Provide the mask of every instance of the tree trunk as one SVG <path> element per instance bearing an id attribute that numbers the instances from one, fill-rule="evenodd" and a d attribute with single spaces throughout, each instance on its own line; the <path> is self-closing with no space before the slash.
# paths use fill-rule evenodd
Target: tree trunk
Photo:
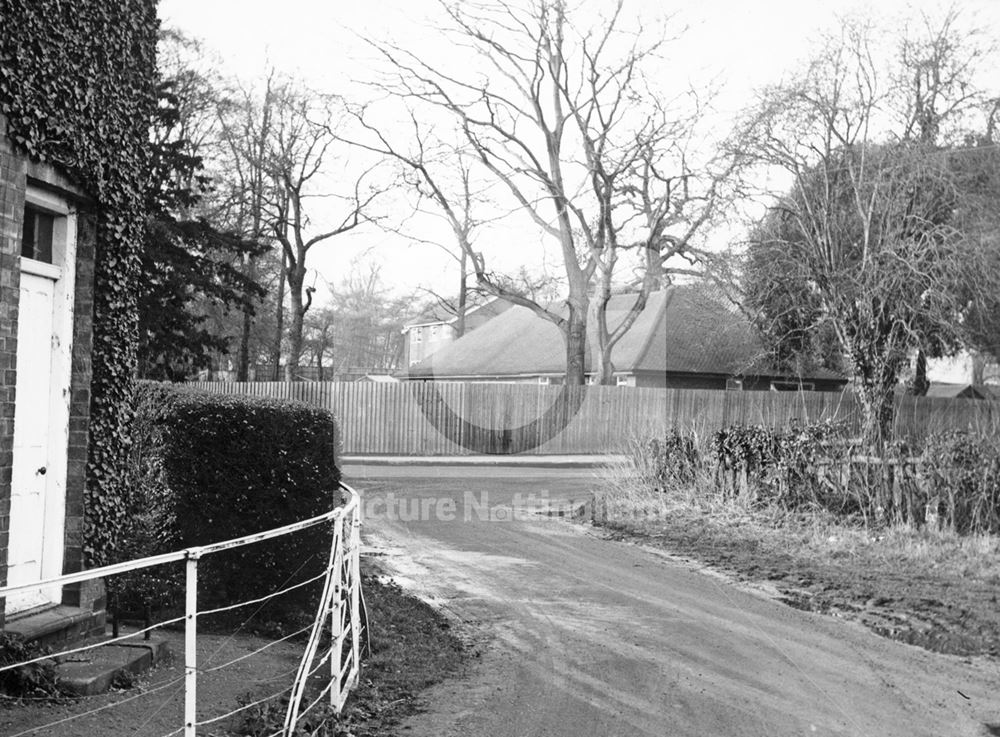
<path id="1" fill-rule="evenodd" d="M 907 391 L 912 395 L 917 396 L 925 396 L 929 387 L 929 381 L 927 377 L 927 360 L 925 352 L 919 349 L 915 361 L 914 376 Z"/>
<path id="2" fill-rule="evenodd" d="M 289 351 L 285 367 L 285 382 L 290 382 L 294 380 L 295 371 L 298 367 L 302 353 L 304 312 L 303 303 L 302 287 L 305 275 L 296 273 L 289 276 L 289 291 L 291 324 L 288 332 L 289 346 Z"/>
<path id="3" fill-rule="evenodd" d="M 614 376 L 614 366 L 611 360 L 610 349 L 606 349 L 601 351 L 598 383 L 607 386 L 615 385 Z"/>
<path id="4" fill-rule="evenodd" d="M 238 358 L 237 381 L 245 382 L 249 380 L 249 364 L 250 356 L 249 345 L 253 317 L 248 306 L 243 312 L 240 343 Z M 251 236 L 255 244 L 261 239 L 261 208 L 259 202 L 259 187 L 255 187 L 254 194 L 253 223 Z M 257 256 L 247 255 L 247 277 L 256 283 L 257 273 Z"/>
<path id="5" fill-rule="evenodd" d="M 460 284 L 458 298 L 458 312 L 456 324 L 456 338 L 460 338 L 464 335 L 465 329 L 465 317 L 467 298 L 467 289 L 468 267 L 466 250 L 461 248 L 460 267 Z"/>
<path id="6" fill-rule="evenodd" d="M 242 382 L 248 382 L 249 366 L 249 341 L 252 318 L 249 309 L 243 310 L 241 333 L 237 364 L 237 381 Z"/>
<path id="7" fill-rule="evenodd" d="M 973 386 L 980 387 L 984 385 L 984 377 L 986 361 L 983 355 L 978 352 L 972 352 L 971 357 L 972 367 L 971 382 Z"/>
<path id="8" fill-rule="evenodd" d="M 596 303 L 593 318 L 596 322 L 595 332 L 597 336 L 599 360 L 598 373 L 598 384 L 607 386 L 612 385 L 613 381 L 614 366 L 611 360 L 612 345 L 610 345 L 610 333 L 607 322 L 607 306 L 611 298 L 610 285 L 606 278 L 602 278 L 602 290 Z"/>
<path id="9" fill-rule="evenodd" d="M 587 306 L 585 302 L 581 307 L 568 301 L 569 313 L 566 336 L 567 360 L 567 367 L 565 381 L 566 385 L 585 385 L 586 359 L 586 326 Z"/>
<path id="10" fill-rule="evenodd" d="M 286 271 L 286 256 L 282 251 L 282 264 L 279 279 L 279 288 L 277 300 L 276 326 L 274 340 L 271 353 L 272 373 L 272 381 L 278 381 L 280 377 L 281 343 L 283 335 L 284 312 L 283 307 L 285 287 Z"/>

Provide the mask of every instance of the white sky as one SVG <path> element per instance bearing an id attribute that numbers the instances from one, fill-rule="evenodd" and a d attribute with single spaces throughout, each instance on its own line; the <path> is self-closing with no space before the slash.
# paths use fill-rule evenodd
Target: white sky
<path id="1" fill-rule="evenodd" d="M 173 27 L 203 41 L 208 51 L 218 54 L 223 72 L 248 79 L 258 76 L 268 63 L 301 78 L 313 88 L 351 96 L 351 81 L 365 77 L 370 56 L 362 38 L 391 38 L 410 49 L 437 55 L 450 54 L 423 19 L 435 14 L 436 0 L 279 0 L 160 0 L 159 13 L 164 26 Z M 674 48 L 673 61 L 661 71 L 665 78 L 696 82 L 717 79 L 725 87 L 716 104 L 723 112 L 739 110 L 753 88 L 777 80 L 808 53 L 810 40 L 818 29 L 830 25 L 838 15 L 870 4 L 843 0 L 702 0 L 683 4 L 682 20 L 690 26 Z M 346 240 L 319 245 L 310 255 L 321 288 L 325 279 L 336 284 L 355 258 L 380 262 L 384 279 L 395 291 L 408 292 L 424 285 L 443 292 L 453 292 L 458 269 L 434 247 L 409 244 L 399 237 L 371 228 Z M 1000 30 L 1000 0 L 959 0 L 956 5 L 983 25 Z M 938 0 L 880 0 L 873 5 L 892 18 L 921 9 L 932 12 L 946 5 Z M 656 0 L 626 0 L 626 9 L 640 19 L 660 17 L 669 4 Z M 507 247 L 507 264 L 523 262 L 537 266 L 537 249 Z"/>

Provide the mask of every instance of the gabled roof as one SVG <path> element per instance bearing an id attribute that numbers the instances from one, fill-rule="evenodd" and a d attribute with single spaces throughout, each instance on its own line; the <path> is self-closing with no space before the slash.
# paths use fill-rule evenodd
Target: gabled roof
<path id="1" fill-rule="evenodd" d="M 731 376 L 746 374 L 781 376 L 783 372 L 765 369 L 762 358 L 764 354 L 747 321 L 721 299 L 699 286 L 683 285 L 652 293 L 645 309 L 613 349 L 612 360 L 617 372 L 693 373 Z M 453 343 L 440 349 L 422 362 L 410 367 L 409 376 L 461 377 L 555 375 L 565 372 L 565 344 L 558 326 L 527 308 L 515 306 Z M 608 306 L 608 324 L 611 329 L 619 326 L 637 297 L 634 293 L 612 296 Z M 594 320 L 588 322 L 590 348 L 587 358 L 587 372 L 593 371 L 596 362 L 591 354 L 596 343 Z M 821 369 L 814 378 L 841 379 L 836 374 Z"/>
<path id="2" fill-rule="evenodd" d="M 413 328 L 457 323 L 458 316 L 439 303 L 435 303 L 412 322 L 405 324 L 402 331 L 404 334 Z M 496 315 L 505 310 L 510 305 L 506 301 L 499 297 L 494 296 L 479 304 L 466 309 L 466 319 L 481 314 L 491 317 Z"/>
<path id="3" fill-rule="evenodd" d="M 992 398 L 992 393 L 985 387 L 976 387 L 971 384 L 957 384 L 938 382 L 931 382 L 926 393 L 926 397 L 939 398 L 962 398 L 983 399 Z"/>

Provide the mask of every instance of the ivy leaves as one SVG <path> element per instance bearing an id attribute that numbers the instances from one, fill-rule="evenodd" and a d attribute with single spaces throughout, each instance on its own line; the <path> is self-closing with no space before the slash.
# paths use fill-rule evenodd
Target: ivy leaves
<path id="1" fill-rule="evenodd" d="M 35 160 L 56 164 L 96 202 L 97 238 L 95 262 L 90 437 L 85 508 L 84 553 L 90 566 L 106 562 L 115 548 L 124 513 L 123 492 L 118 487 L 128 442 L 129 408 L 135 372 L 137 332 L 136 291 L 145 219 L 143 175 L 149 153 L 147 127 L 154 99 L 155 54 L 158 25 L 154 0 L 121 0 L 112 4 L 101 0 L 0 0 L 0 110 L 7 119 L 7 134 L 17 150 Z"/>

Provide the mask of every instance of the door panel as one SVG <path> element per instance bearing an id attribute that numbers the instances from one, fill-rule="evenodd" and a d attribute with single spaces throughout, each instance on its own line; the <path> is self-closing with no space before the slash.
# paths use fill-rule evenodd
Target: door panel
<path id="1" fill-rule="evenodd" d="M 22 271 L 21 276 L 18 327 L 17 364 L 11 504 L 7 584 L 14 585 L 41 579 L 45 537 L 46 493 L 48 485 L 49 443 L 54 296 L 55 280 Z M 38 590 L 9 596 L 6 609 L 8 614 L 52 601 L 56 592 Z"/>

